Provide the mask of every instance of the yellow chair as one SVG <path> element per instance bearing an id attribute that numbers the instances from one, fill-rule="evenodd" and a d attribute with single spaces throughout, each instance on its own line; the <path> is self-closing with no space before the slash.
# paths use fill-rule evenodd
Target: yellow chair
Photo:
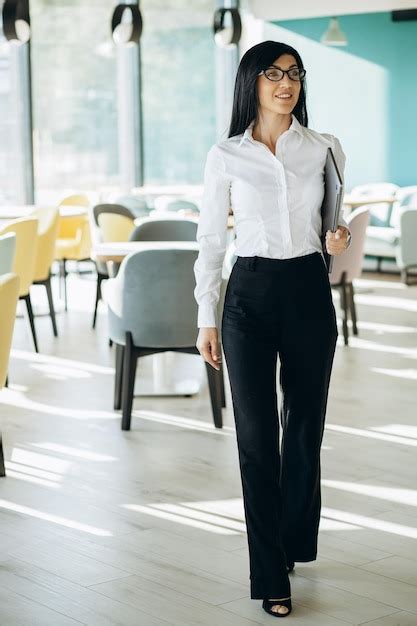
<path id="1" fill-rule="evenodd" d="M 58 230 L 59 210 L 56 208 L 43 208 L 35 210 L 31 215 L 38 219 L 38 243 L 34 274 L 33 280 L 33 284 L 44 285 L 46 289 L 50 313 L 54 336 L 58 336 L 51 284 L 51 268 L 54 260 L 55 252 L 55 247 Z"/>
<path id="2" fill-rule="evenodd" d="M 102 213 L 98 215 L 98 221 L 103 242 L 124 242 L 129 240 L 129 237 L 135 227 L 134 220 L 128 217 L 114 213 Z"/>
<path id="3" fill-rule="evenodd" d="M 8 273 L 0 276 L 0 390 L 4 387 L 7 376 L 10 351 L 14 325 L 16 314 L 16 308 L 19 295 L 19 277 L 13 273 Z M 5 476 L 5 470 L 4 457 L 1 432 L 0 433 L 0 476 Z"/>
<path id="4" fill-rule="evenodd" d="M 0 235 L 13 231 L 16 235 L 16 246 L 14 262 L 12 271 L 19 276 L 20 283 L 19 294 L 19 299 L 25 299 L 35 349 L 38 353 L 38 347 L 32 307 L 30 296 L 30 290 L 33 280 L 38 241 L 37 233 L 38 229 L 38 219 L 32 218 L 21 218 L 10 222 L 0 231 Z"/>
<path id="5" fill-rule="evenodd" d="M 90 228 L 87 210 L 90 204 L 86 195 L 73 195 L 65 198 L 59 205 L 59 207 L 64 207 L 69 205 L 86 209 L 84 213 L 73 215 L 60 215 L 58 228 L 58 232 L 55 249 L 55 260 L 59 261 L 60 267 L 60 275 L 64 288 L 65 310 L 67 310 L 67 289 L 66 278 L 68 274 L 67 270 L 66 261 L 82 261 L 90 259 L 92 245 Z"/>
<path id="6" fill-rule="evenodd" d="M 74 194 L 64 198 L 58 205 L 58 207 L 71 205 L 70 206 L 82 207 L 89 208 L 90 204 L 89 198 L 83 194 Z"/>

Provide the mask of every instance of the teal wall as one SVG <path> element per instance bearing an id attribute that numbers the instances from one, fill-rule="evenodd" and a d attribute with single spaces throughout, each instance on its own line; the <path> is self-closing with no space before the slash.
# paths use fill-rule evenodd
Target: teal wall
<path id="1" fill-rule="evenodd" d="M 321 18 L 273 22 L 266 25 L 265 38 L 287 43 L 298 49 L 307 70 L 307 110 L 309 114 L 309 126 L 321 132 L 329 132 L 338 136 L 347 155 L 346 172 L 346 189 L 350 190 L 355 185 L 371 182 L 387 181 L 403 186 L 417 184 L 417 21 L 403 22 L 391 22 L 391 13 L 373 13 L 369 14 L 339 16 L 339 23 L 348 40 L 348 45 L 343 47 L 326 46 L 320 43 L 320 38 L 328 26 L 329 18 Z"/>

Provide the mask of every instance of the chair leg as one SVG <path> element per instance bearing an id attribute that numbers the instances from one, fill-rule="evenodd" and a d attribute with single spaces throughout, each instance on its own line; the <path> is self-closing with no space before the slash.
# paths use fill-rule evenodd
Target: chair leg
<path id="1" fill-rule="evenodd" d="M 114 400 L 114 410 L 120 410 L 121 407 L 122 395 L 123 365 L 124 365 L 124 346 L 116 343 L 115 368 L 115 377 Z"/>
<path id="2" fill-rule="evenodd" d="M 94 329 L 95 328 L 97 315 L 98 304 L 102 297 L 101 290 L 101 283 L 103 279 L 104 278 L 102 274 L 98 273 L 97 274 L 97 282 L 96 295 L 94 312 L 93 319 L 92 328 Z"/>
<path id="3" fill-rule="evenodd" d="M 124 349 L 123 378 L 122 376 L 122 422 L 121 426 L 122 430 L 130 430 L 131 422 L 131 415 L 133 403 L 135 378 L 137 365 L 137 358 L 134 352 L 131 333 L 126 333 L 126 345 Z"/>
<path id="4" fill-rule="evenodd" d="M 222 428 L 223 424 L 222 415 L 222 405 L 221 376 L 221 369 L 218 371 L 207 362 L 205 362 L 208 379 L 210 397 L 214 424 L 216 428 Z"/>
<path id="5" fill-rule="evenodd" d="M 33 311 L 31 303 L 30 295 L 28 292 L 27 296 L 22 296 L 26 303 L 29 320 L 34 346 L 37 353 L 39 352 L 38 347 L 36 332 L 35 328 Z"/>
<path id="6" fill-rule="evenodd" d="M 219 374 L 220 382 L 221 402 L 222 409 L 226 407 L 226 396 L 225 392 L 224 373 L 224 369 L 223 362 L 220 366 Z M 220 345 L 220 350 L 222 354 L 222 349 Z"/>
<path id="7" fill-rule="evenodd" d="M 344 340 L 344 344 L 348 346 L 348 334 L 347 301 L 347 295 L 346 284 L 343 279 L 340 286 L 341 302 L 341 306 L 343 315 L 342 320 L 343 332 Z"/>
<path id="8" fill-rule="evenodd" d="M 44 282 L 46 289 L 47 295 L 50 313 L 51 320 L 53 329 L 53 333 L 56 338 L 58 335 L 57 329 L 55 312 L 51 285 L 51 276 L 49 275 L 48 279 Z"/>
<path id="9" fill-rule="evenodd" d="M 406 285 L 408 284 L 408 275 L 407 268 L 403 268 L 402 270 L 401 268 L 401 278 L 402 282 Z"/>
<path id="10" fill-rule="evenodd" d="M 5 467 L 4 456 L 2 440 L 1 432 L 0 435 L 0 477 L 2 477 L 6 476 Z"/>
<path id="11" fill-rule="evenodd" d="M 66 279 L 68 274 L 66 266 L 66 259 L 61 259 L 60 262 L 60 280 L 62 281 L 64 293 L 65 311 L 69 310 L 68 309 L 67 302 L 67 284 Z"/>
<path id="12" fill-rule="evenodd" d="M 357 322 L 356 307 L 354 297 L 354 288 L 353 283 L 349 283 L 349 302 L 350 314 L 352 321 L 352 325 L 353 333 L 356 337 L 358 335 Z"/>
<path id="13" fill-rule="evenodd" d="M 222 408 L 226 408 L 226 396 L 225 392 L 224 373 L 224 369 L 222 364 L 220 371 L 220 380 L 221 400 L 221 404 Z"/>

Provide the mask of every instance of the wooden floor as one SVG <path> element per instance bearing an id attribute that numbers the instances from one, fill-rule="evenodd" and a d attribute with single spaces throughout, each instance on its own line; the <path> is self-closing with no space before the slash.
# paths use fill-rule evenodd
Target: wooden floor
<path id="1" fill-rule="evenodd" d="M 261 610 L 261 601 L 249 598 L 248 556 L 230 390 L 227 383 L 227 407 L 224 411 L 225 428 L 220 431 L 213 428 L 204 368 L 199 356 L 182 355 L 173 359 L 177 380 L 199 378 L 202 384 L 201 392 L 193 397 L 136 398 L 131 432 L 120 431 L 120 416 L 112 411 L 113 351 L 107 345 L 105 309 L 101 307 L 96 332 L 90 329 L 95 286 L 91 277 L 69 277 L 70 311 L 58 313 L 59 339 L 53 339 L 48 317 L 37 318 L 41 355 L 34 354 L 24 319 L 17 319 L 10 370 L 10 388 L 0 393 L 0 407 L 8 477 L 0 480 L 0 625 L 21 625 L 62 626 L 71 624 L 145 626 L 240 626 L 273 623 L 274 618 Z M 322 514 L 317 562 L 296 564 L 292 580 L 293 613 L 287 618 L 293 625 L 332 626 L 347 624 L 371 624 L 375 626 L 417 625 L 417 496 L 416 473 L 417 429 L 417 287 L 404 287 L 396 277 L 367 274 L 356 284 L 360 334 L 347 349 L 339 336 L 332 377 L 322 455 Z M 139 364 L 137 384 L 152 376 L 152 357 L 146 357 Z M 44 294 L 39 289 L 35 299 L 42 313 Z"/>

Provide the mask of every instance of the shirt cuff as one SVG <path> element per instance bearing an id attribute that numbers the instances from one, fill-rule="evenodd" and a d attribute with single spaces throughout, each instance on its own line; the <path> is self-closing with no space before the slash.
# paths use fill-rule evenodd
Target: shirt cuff
<path id="1" fill-rule="evenodd" d="M 217 306 L 207 305 L 203 304 L 198 307 L 198 319 L 197 324 L 198 328 L 205 327 L 217 327 Z"/>

